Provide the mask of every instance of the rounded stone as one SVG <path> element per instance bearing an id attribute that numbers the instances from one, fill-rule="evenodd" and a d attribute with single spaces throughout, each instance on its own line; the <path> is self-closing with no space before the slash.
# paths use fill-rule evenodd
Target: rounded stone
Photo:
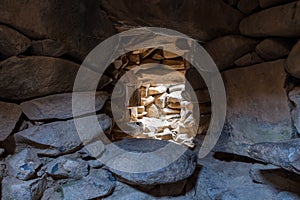
<path id="1" fill-rule="evenodd" d="M 196 155 L 191 151 L 182 146 L 163 140 L 143 139 L 129 138 L 107 145 L 106 150 L 100 159 L 109 161 L 105 163 L 106 168 L 118 176 L 123 181 L 132 184 L 150 185 L 172 183 L 188 178 L 194 172 L 196 164 Z M 179 152 L 184 152 L 176 160 L 168 164 L 171 156 Z M 165 163 L 167 166 L 151 171 L 146 169 L 153 168 L 161 163 Z M 124 150 L 125 151 L 121 153 L 111 152 L 115 150 L 115 145 Z M 144 160 L 142 154 L 150 153 L 147 161 Z M 145 172 L 134 173 L 134 171 L 138 171 L 145 168 Z M 163 152 L 166 145 L 171 145 L 165 150 L 169 152 Z M 118 169 L 126 169 L 126 172 Z M 138 164 L 135 160 L 141 161 Z M 132 154 L 127 154 L 128 151 Z M 173 149 L 172 152 L 168 150 Z M 128 155 L 132 156 L 131 159 Z"/>

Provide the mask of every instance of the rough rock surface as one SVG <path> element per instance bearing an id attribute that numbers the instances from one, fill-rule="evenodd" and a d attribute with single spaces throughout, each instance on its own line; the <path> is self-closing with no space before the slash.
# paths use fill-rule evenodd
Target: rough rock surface
<path id="1" fill-rule="evenodd" d="M 216 64 L 220 71 L 221 70 L 225 69 L 228 67 L 232 66 L 234 61 L 239 58 L 243 55 L 251 51 L 253 51 L 257 42 L 256 40 L 250 39 L 242 36 L 236 35 L 228 35 L 230 36 L 226 36 L 218 38 L 209 42 L 204 46 L 207 51 L 210 55 Z"/>
<path id="2" fill-rule="evenodd" d="M 5 78 L 6 82 L 1 81 L 1 98 L 20 99 L 30 98 L 39 95 L 44 95 L 50 93 L 61 92 L 67 90 L 71 90 L 75 76 L 79 66 L 74 63 L 60 59 L 49 58 L 45 57 L 26 57 L 22 58 L 18 57 L 11 57 L 1 63 L 1 77 Z M 64 75 L 66 74 L 70 75 L 67 77 Z M 33 77 L 29 80 L 28 77 Z M 47 86 L 51 85 L 51 87 Z"/>
<path id="3" fill-rule="evenodd" d="M 22 181 L 15 178 L 5 177 L 2 182 L 2 199 L 9 200 L 13 199 L 34 200 L 38 200 L 42 196 L 44 191 L 46 188 L 46 182 L 45 177 L 40 178 L 27 181 Z"/>
<path id="4" fill-rule="evenodd" d="M 264 8 L 273 6 L 275 5 L 287 3 L 292 1 L 294 0 L 259 0 L 260 7 Z"/>
<path id="5" fill-rule="evenodd" d="M 271 8 L 261 11 L 243 19 L 240 24 L 240 32 L 244 35 L 255 37 L 274 36 L 279 36 L 288 37 L 299 36 L 300 32 L 300 14 L 299 10 L 300 8 L 300 4 L 299 0 L 291 3 Z"/>
<path id="6" fill-rule="evenodd" d="M 251 145 L 248 150 L 248 152 L 251 157 L 262 161 L 268 163 L 278 166 L 290 171 L 300 174 L 300 140 L 299 138 L 297 139 L 293 139 L 289 141 L 282 142 L 276 143 L 268 142 Z"/>
<path id="7" fill-rule="evenodd" d="M 46 164 L 45 169 L 46 167 L 46 173 L 56 179 L 70 178 L 71 179 L 79 179 L 87 175 L 88 175 L 88 166 L 87 162 L 84 161 L 79 159 L 73 159 L 65 157 L 59 157 L 58 159 L 54 159 L 54 160 Z"/>
<path id="8" fill-rule="evenodd" d="M 0 63 L 0 97 L 5 99 L 16 100 L 22 100 L 42 96 L 58 93 L 68 92 L 72 91 L 77 72 L 80 66 L 78 64 L 65 60 L 56 58 L 37 56 L 31 56 L 29 57 L 12 57 Z M 87 77 L 81 77 L 88 79 L 96 78 L 100 75 L 85 68 L 84 69 L 88 72 Z M 103 77 L 99 84 L 103 86 L 109 81 Z M 86 85 L 78 89 L 88 91 L 90 86 Z"/>
<path id="9" fill-rule="evenodd" d="M 300 180 L 300 175 L 297 175 L 291 172 L 289 172 L 276 166 L 272 165 L 271 165 L 254 164 L 251 168 L 249 173 L 254 182 L 261 184 L 270 185 L 275 185 L 285 191 L 298 191 Z"/>
<path id="10" fill-rule="evenodd" d="M 95 93 L 91 92 L 84 92 L 76 93 L 76 95 L 80 95 L 81 97 L 80 101 L 85 101 L 89 96 L 95 96 L 95 105 L 90 105 L 90 107 L 80 107 L 81 110 L 74 113 L 76 115 L 73 115 L 72 110 L 72 97 L 73 93 L 69 93 L 57 94 L 49 96 L 39 98 L 24 102 L 20 104 L 20 107 L 27 117 L 31 120 L 36 120 L 59 119 L 66 119 L 83 115 L 90 114 L 93 110 L 97 111 L 101 110 L 108 97 L 108 93 L 99 91 Z M 76 103 L 81 104 L 81 102 Z"/>
<path id="11" fill-rule="evenodd" d="M 96 1 L 66 0 L 68 1 L 54 2 L 49 0 L 38 3 L 34 0 L 24 0 L 13 2 L 5 0 L 0 4 L 0 22 L 14 27 L 21 32 L 35 39 L 41 39 L 50 38 L 64 43 L 68 49 L 69 54 L 79 59 L 83 59 L 91 49 L 98 45 L 101 41 L 114 34 L 114 29 L 112 24 L 108 19 L 104 12 L 100 8 L 100 2 Z M 62 18 L 65 23 L 57 23 L 62 21 Z"/>
<path id="12" fill-rule="evenodd" d="M 171 183 L 187 178 L 194 172 L 196 158 L 192 151 L 186 149 L 183 147 L 176 144 L 161 140 L 143 139 L 125 139 L 106 146 L 106 150 L 100 158 L 100 160 L 106 161 L 107 168 L 115 174 L 122 178 L 123 180 L 133 184 L 149 185 Z M 167 144 L 169 148 L 168 150 L 172 149 L 172 152 L 166 152 L 162 153 L 160 149 L 163 149 Z M 115 150 L 115 145 L 125 150 L 118 154 Z M 162 168 L 157 167 L 158 163 L 162 164 Z M 148 152 L 147 158 L 142 156 L 147 154 Z"/>
<path id="13" fill-rule="evenodd" d="M 243 13 L 248 14 L 252 13 L 255 9 L 259 7 L 259 0 L 240 0 L 238 4 L 237 5 L 238 9 L 242 11 Z"/>
<path id="14" fill-rule="evenodd" d="M 31 53 L 34 55 L 42 56 L 59 57 L 67 53 L 68 52 L 67 49 L 63 43 L 61 42 L 50 39 L 47 39 L 43 40 L 32 41 Z"/>
<path id="15" fill-rule="evenodd" d="M 22 111 L 21 110 L 17 104 L 10 103 L 0 102 L 0 128 L 1 126 L 0 133 L 0 141 L 2 141 L 6 139 L 12 132 L 16 125 L 20 117 Z"/>
<path id="16" fill-rule="evenodd" d="M 265 61 L 254 52 L 251 53 L 248 53 L 244 55 L 235 61 L 234 64 L 237 66 L 248 66 L 264 62 Z"/>
<path id="17" fill-rule="evenodd" d="M 238 11 L 221 1 L 214 0 L 208 1 L 204 0 L 176 1 L 171 0 L 154 2 L 148 2 L 138 1 L 140 2 L 131 1 L 123 2 L 122 0 L 118 0 L 113 2 L 106 0 L 102 3 L 103 8 L 113 16 L 121 21 L 125 24 L 132 26 L 139 26 L 140 24 L 144 24 L 148 26 L 156 26 L 174 29 L 197 39 L 202 40 L 208 40 L 221 35 L 238 33 L 237 27 L 243 15 Z M 176 22 L 180 20 L 182 22 L 180 25 Z M 141 8 L 148 8 L 146 9 L 139 9 Z"/>
<path id="18" fill-rule="evenodd" d="M 8 165 L 8 172 L 10 176 L 17 178 L 21 180 L 27 180 L 34 177 L 37 170 L 41 165 L 42 164 L 34 150 L 27 148 L 9 158 L 7 161 Z"/>
<path id="19" fill-rule="evenodd" d="M 288 55 L 292 47 L 291 42 L 281 38 L 274 38 L 270 39 L 266 39 L 261 42 L 257 45 L 255 49 L 258 55 L 267 60 L 272 60 L 277 59 L 284 56 Z"/>
<path id="20" fill-rule="evenodd" d="M 114 188 L 115 186 L 115 179 L 110 172 L 107 171 L 102 169 L 98 169 L 96 170 L 91 170 L 90 174 L 87 176 L 78 181 L 66 184 L 62 186 L 62 191 L 64 199 L 64 200 L 85 199 L 93 199 L 108 195 Z"/>
<path id="21" fill-rule="evenodd" d="M 0 54 L 1 54 L 5 57 L 7 57 L 17 55 L 25 51 L 31 44 L 31 43 L 30 39 L 29 39 L 20 33 L 6 26 L 2 25 L 0 25 Z"/>
<path id="22" fill-rule="evenodd" d="M 263 63 L 248 67 L 227 71 L 223 74 L 227 93 L 227 122 L 220 140 L 223 144 L 225 149 L 238 154 L 247 155 L 246 148 L 247 144 L 272 141 L 275 142 L 281 141 L 292 138 L 292 125 L 289 106 L 287 96 L 284 87 L 286 76 L 284 69 L 284 60 L 278 60 L 276 61 Z"/>
<path id="23" fill-rule="evenodd" d="M 73 120 L 69 120 L 67 121 L 55 122 L 29 128 L 17 133 L 14 135 L 16 142 L 18 142 L 34 146 L 37 148 L 41 148 L 39 154 L 44 155 L 54 156 L 58 156 L 64 154 L 69 153 L 81 147 L 82 142 L 78 134 Z M 104 131 L 110 128 L 111 124 L 111 120 L 108 116 L 104 114 L 99 114 L 98 119 L 100 125 Z M 87 134 L 91 134 L 93 136 L 97 136 L 98 133 L 96 133 L 92 130 L 88 130 Z M 84 118 L 89 119 L 89 116 Z"/>
<path id="24" fill-rule="evenodd" d="M 286 69 L 291 75 L 295 77 L 300 78 L 300 67 L 299 69 L 300 63 L 300 41 L 298 41 L 292 49 L 286 61 Z"/>
<path id="25" fill-rule="evenodd" d="M 294 103 L 294 107 L 292 109 L 291 113 L 294 126 L 295 127 L 298 134 L 300 134 L 300 87 L 297 87 L 290 91 L 288 95 L 290 100 Z"/>

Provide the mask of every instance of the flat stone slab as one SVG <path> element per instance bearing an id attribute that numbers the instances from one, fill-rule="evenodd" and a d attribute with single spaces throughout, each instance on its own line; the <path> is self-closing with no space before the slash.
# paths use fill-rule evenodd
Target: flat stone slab
<path id="1" fill-rule="evenodd" d="M 96 105 L 92 104 L 88 107 L 84 106 L 85 107 L 80 107 L 80 110 L 76 111 L 73 116 L 72 107 L 72 97 L 73 93 L 66 93 L 53 95 L 35 99 L 21 103 L 20 107 L 27 117 L 31 120 L 36 120 L 59 119 L 66 119 L 92 113 L 93 111 L 97 111 L 101 110 L 109 95 L 105 92 L 100 91 L 95 93 L 91 92 L 76 92 L 77 98 L 81 100 L 75 103 L 81 104 L 79 103 L 86 101 L 87 98 L 95 96 L 95 104 Z"/>
<path id="2" fill-rule="evenodd" d="M 106 150 L 98 160 L 105 162 L 103 162 L 109 170 L 118 176 L 124 181 L 133 184 L 150 185 L 172 183 L 188 178 L 194 172 L 196 164 L 196 155 L 191 151 L 182 146 L 163 140 L 141 139 L 123 139 L 123 140 L 107 145 Z M 120 148 L 122 150 L 116 150 L 116 146 Z"/>
<path id="3" fill-rule="evenodd" d="M 291 139 L 293 134 L 291 117 L 288 99 L 284 85 L 286 79 L 286 75 L 284 67 L 284 59 L 271 62 L 267 62 L 243 68 L 235 69 L 224 72 L 223 75 L 226 89 L 227 101 L 227 114 L 225 127 L 218 144 L 223 143 L 223 147 L 217 150 L 235 154 L 248 156 L 247 149 L 247 145 L 263 142 L 278 142 Z"/>
<path id="4" fill-rule="evenodd" d="M 38 126 L 35 126 L 17 133 L 14 135 L 16 142 L 22 143 L 33 146 L 40 149 L 39 153 L 40 155 L 57 156 L 69 153 L 81 147 L 82 141 L 78 133 L 73 120 L 55 122 Z M 110 128 L 111 124 L 111 118 L 104 114 L 98 115 L 98 120 L 103 130 L 104 131 Z M 93 130 L 89 129 L 89 125 L 85 124 L 84 130 L 86 130 L 87 139 L 91 139 L 99 135 L 98 130 Z M 89 116 L 84 118 L 89 122 Z"/>
<path id="5" fill-rule="evenodd" d="M 293 139 L 288 141 L 275 143 L 270 142 L 260 143 L 252 145 L 248 148 L 248 152 L 251 157 L 267 163 L 269 163 L 283 168 L 289 171 L 291 171 L 300 174 L 300 140 L 298 137 L 297 139 Z"/>
<path id="6" fill-rule="evenodd" d="M 0 102 L 0 128 L 1 126 L 0 133 L 0 141 L 4 141 L 11 133 L 15 127 L 19 119 L 22 112 L 18 105 L 16 104 L 10 103 Z"/>
<path id="7" fill-rule="evenodd" d="M 266 37 L 270 36 L 295 37 L 299 36 L 300 32 L 299 20 L 300 18 L 299 12 L 300 6 L 300 1 L 294 1 L 294 2 L 262 10 L 262 11 L 255 13 L 243 19 L 240 24 L 239 27 L 241 34 L 253 37 Z"/>

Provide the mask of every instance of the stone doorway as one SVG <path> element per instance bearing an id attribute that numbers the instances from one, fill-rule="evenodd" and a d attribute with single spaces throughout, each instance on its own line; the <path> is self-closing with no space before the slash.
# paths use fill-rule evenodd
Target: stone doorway
<path id="1" fill-rule="evenodd" d="M 192 97 L 189 83 L 186 79 L 187 72 L 190 68 L 189 64 L 184 61 L 180 56 L 158 49 L 146 49 L 132 52 L 115 61 L 114 66 L 118 70 L 114 73 L 119 74 L 114 82 L 123 81 L 119 89 L 121 96 L 125 96 L 124 104 L 119 109 L 120 113 L 125 107 L 125 112 L 121 114 L 116 118 L 122 118 L 122 128 L 116 125 L 111 133 L 111 137 L 117 140 L 128 137 L 139 138 L 145 138 L 162 140 L 166 140 L 192 148 L 195 146 L 194 139 L 197 134 L 199 123 L 197 116 L 199 110 L 196 97 Z"/>

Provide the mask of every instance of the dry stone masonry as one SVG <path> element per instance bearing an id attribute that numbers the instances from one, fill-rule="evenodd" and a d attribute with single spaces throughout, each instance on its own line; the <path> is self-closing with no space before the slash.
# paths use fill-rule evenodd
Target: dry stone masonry
<path id="1" fill-rule="evenodd" d="M 16 1 L 2 0 L 0 4 L 0 162 L 1 200 L 65 200 L 96 199 L 113 200 L 154 199 L 196 200 L 215 199 L 229 200 L 236 199 L 300 200 L 300 54 L 300 0 L 162 0 L 151 1 L 115 0 L 76 0 L 52 1 L 20 0 Z M 204 47 L 216 64 L 223 78 L 227 97 L 227 115 L 222 134 L 212 152 L 202 159 L 197 158 L 198 152 L 209 128 L 212 113 L 210 94 L 207 86 L 196 68 L 180 57 L 192 47 L 180 40 L 174 40 L 174 47 L 182 50 L 182 54 L 178 55 L 160 48 L 136 49 L 123 55 L 110 64 L 98 84 L 96 92 L 90 91 L 90 87 L 83 86 L 73 91 L 73 86 L 78 70 L 84 59 L 93 48 L 110 36 L 133 28 L 146 26 L 163 27 L 179 31 L 196 40 Z M 111 143 L 104 145 L 94 136 L 85 146 L 77 133 L 75 119 L 90 120 L 91 114 L 96 114 L 100 126 Z M 72 91 L 84 101 L 86 97 L 95 97 L 95 105 L 81 109 L 73 115 L 72 110 Z M 124 81 L 123 88 L 116 92 L 117 98 L 123 96 L 125 100 L 120 108 L 115 105 L 116 115 L 112 115 L 113 95 L 119 81 Z M 94 66 L 84 66 L 84 70 L 90 74 L 85 79 L 98 79 L 99 74 Z M 97 137 L 98 132 L 85 123 L 86 133 Z M 130 157 L 124 151 L 114 155 L 116 146 L 129 152 Z M 171 155 L 162 150 L 167 145 L 174 150 Z M 167 164 L 157 170 L 143 171 L 161 164 Z M 174 162 L 168 163 L 178 152 L 183 152 Z M 193 94 L 188 91 L 191 85 Z M 115 169 L 125 168 L 125 171 Z M 94 107 L 95 113 L 90 112 Z"/>

